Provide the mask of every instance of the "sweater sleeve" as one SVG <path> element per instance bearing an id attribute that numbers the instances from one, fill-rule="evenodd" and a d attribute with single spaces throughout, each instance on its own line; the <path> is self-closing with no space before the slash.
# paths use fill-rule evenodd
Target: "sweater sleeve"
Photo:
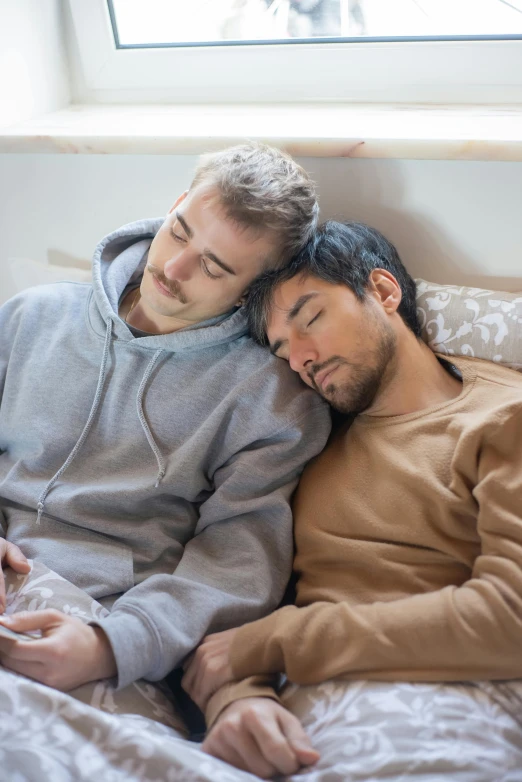
<path id="1" fill-rule="evenodd" d="M 263 619 L 241 628 L 236 635 L 231 650 L 232 671 L 238 679 L 256 673 L 285 672 L 290 680 L 299 684 L 317 683 L 335 677 L 420 681 L 522 678 L 522 413 L 520 409 L 505 421 L 496 425 L 493 435 L 484 442 L 478 457 L 477 481 L 473 493 L 477 506 L 477 528 L 481 541 L 481 550 L 474 563 L 470 579 L 460 586 L 450 585 L 440 590 L 391 601 L 363 605 L 320 603 L 301 608 L 288 606 Z"/>
<path id="2" fill-rule="evenodd" d="M 263 675 L 259 676 L 253 676 L 238 682 L 232 682 L 223 686 L 210 698 L 205 711 L 205 716 L 208 730 L 210 730 L 216 722 L 223 711 L 230 705 L 236 701 L 251 697 L 261 698 L 268 698 L 280 702 L 275 688 L 277 684 L 278 676 L 268 675 Z"/>
<path id="3" fill-rule="evenodd" d="M 199 508 L 199 520 L 193 537 L 186 543 L 183 555 L 174 573 L 153 575 L 132 588 L 116 601 L 109 616 L 92 621 L 105 631 L 115 655 L 118 673 L 117 687 L 122 687 L 141 677 L 153 681 L 162 679 L 192 651 L 206 634 L 241 625 L 265 615 L 279 604 L 290 574 L 293 554 L 291 496 L 304 465 L 324 447 L 330 428 L 329 414 L 325 405 L 308 394 L 300 406 L 299 415 L 283 429 L 240 451 L 214 473 L 214 491 Z"/>

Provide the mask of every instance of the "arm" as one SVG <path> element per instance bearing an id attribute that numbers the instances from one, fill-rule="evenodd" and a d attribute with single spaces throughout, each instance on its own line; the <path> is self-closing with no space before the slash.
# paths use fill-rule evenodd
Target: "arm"
<path id="1" fill-rule="evenodd" d="M 211 627 L 218 630 L 248 621 L 270 611 L 280 600 L 290 573 L 293 552 L 292 523 L 289 499 L 304 463 L 322 447 L 328 434 L 327 409 L 322 404 L 314 407 L 268 441 L 254 444 L 221 467 L 214 476 L 215 491 L 201 507 L 195 536 L 186 544 L 183 556 L 174 574 L 160 574 L 148 578 L 116 601 L 110 614 L 87 625 L 73 617 L 54 611 L 21 612 L 9 619 L 9 627 L 16 631 L 41 630 L 44 637 L 37 641 L 9 643 L 9 649 L 0 648 L 0 659 L 3 665 L 57 689 L 69 690 L 86 682 L 117 675 L 117 687 L 123 687 L 139 678 L 162 679 L 188 655 Z"/>
<path id="2" fill-rule="evenodd" d="M 499 425 L 480 451 L 477 482 L 473 492 L 478 506 L 477 529 L 481 539 L 481 552 L 475 561 L 470 579 L 461 586 L 448 586 L 441 590 L 393 601 L 362 605 L 318 603 L 302 608 L 288 606 L 263 619 L 239 629 L 235 634 L 230 651 L 231 671 L 236 679 L 257 673 L 284 671 L 292 681 L 302 684 L 316 683 L 338 676 L 391 680 L 397 679 L 434 681 L 443 680 L 520 678 L 522 674 L 522 451 L 522 412 L 520 408 L 505 424 Z"/>
<path id="3" fill-rule="evenodd" d="M 293 552 L 291 511 L 289 500 L 304 464 L 323 448 L 329 432 L 330 421 L 327 407 L 312 394 L 305 392 L 298 415 L 291 425 L 238 453 L 214 474 L 214 493 L 200 506 L 200 516 L 193 538 L 187 542 L 182 559 L 173 574 L 157 574 L 131 589 L 115 603 L 109 616 L 94 623 L 105 632 L 115 656 L 120 687 L 142 677 L 152 680 L 161 679 L 190 653 L 206 633 L 218 631 L 250 621 L 266 614 L 279 603 L 290 574 Z"/>

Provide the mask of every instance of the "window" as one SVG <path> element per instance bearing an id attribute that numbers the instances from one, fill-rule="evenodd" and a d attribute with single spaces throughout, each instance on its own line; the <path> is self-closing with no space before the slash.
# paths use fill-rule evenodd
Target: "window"
<path id="1" fill-rule="evenodd" d="M 295 102 L 316 101 L 460 103 L 522 103 L 522 0 L 302 0 L 88 0 L 69 0 L 89 97 L 93 102 Z"/>
<path id="2" fill-rule="evenodd" d="M 328 39 L 401 37 L 494 36 L 522 35 L 522 0 L 471 0 L 343 0 L 176 0 L 109 0 L 108 5 L 116 44 L 120 47 L 200 44 L 242 42 L 292 42 L 319 38 Z"/>

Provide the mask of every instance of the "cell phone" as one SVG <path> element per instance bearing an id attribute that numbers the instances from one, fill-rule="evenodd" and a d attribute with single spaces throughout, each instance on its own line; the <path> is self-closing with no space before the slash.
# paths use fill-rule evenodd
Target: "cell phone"
<path id="1" fill-rule="evenodd" d="M 0 623 L 0 640 L 3 638 L 10 640 L 17 641 L 32 641 L 37 639 L 37 636 L 33 636 L 23 633 L 16 632 L 5 626 Z"/>

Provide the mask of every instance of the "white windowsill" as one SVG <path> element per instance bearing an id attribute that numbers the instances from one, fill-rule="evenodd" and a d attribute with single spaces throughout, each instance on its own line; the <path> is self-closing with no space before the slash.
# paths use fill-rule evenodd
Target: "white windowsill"
<path id="1" fill-rule="evenodd" d="M 12 126 L 0 129 L 0 153 L 143 154 L 169 154 L 192 155 L 221 148 L 248 138 L 274 144 L 294 155 L 322 157 L 387 158 L 504 161 L 522 161 L 522 105 L 457 106 L 425 105 L 347 104 L 244 105 L 77 105 Z"/>

